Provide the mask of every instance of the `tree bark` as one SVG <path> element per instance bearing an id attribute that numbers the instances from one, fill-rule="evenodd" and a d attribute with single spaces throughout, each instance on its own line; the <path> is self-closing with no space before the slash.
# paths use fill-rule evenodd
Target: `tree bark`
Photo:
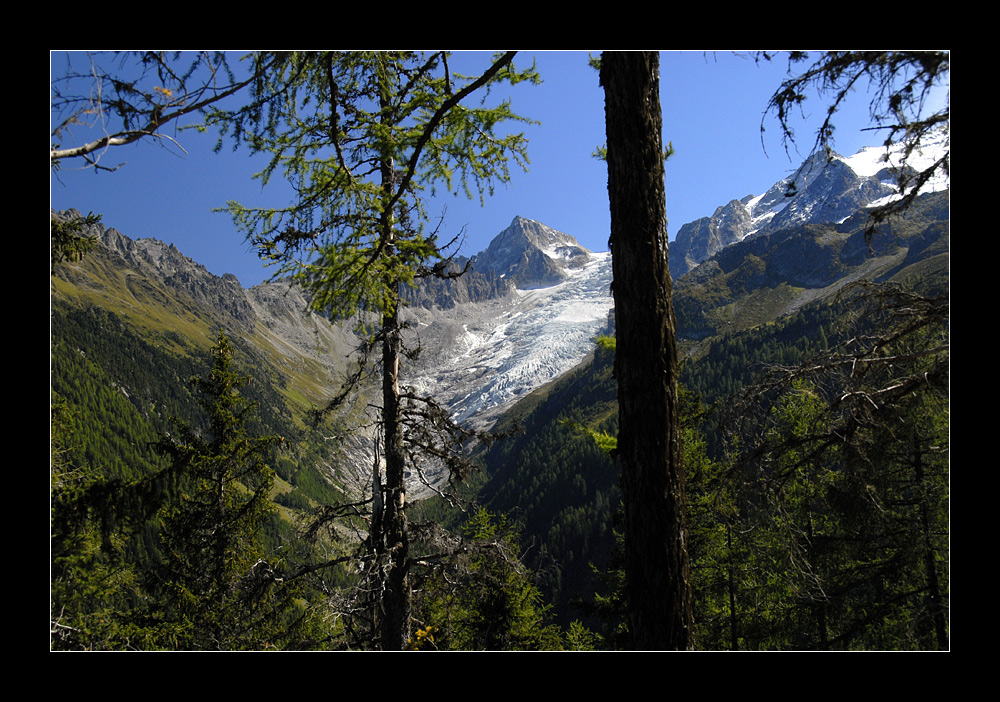
<path id="1" fill-rule="evenodd" d="M 380 647 L 386 650 L 402 650 L 409 636 L 410 598 L 408 576 L 408 539 L 405 509 L 405 459 L 400 412 L 399 384 L 398 380 L 401 340 L 397 312 L 383 317 L 383 423 L 385 438 L 386 482 L 383 528 L 387 558 L 383 593 L 381 597 L 378 638 Z"/>
<path id="2" fill-rule="evenodd" d="M 652 52 L 606 52 L 601 59 L 601 80 L 606 97 L 608 185 L 611 209 L 611 235 L 617 344 L 615 372 L 617 378 L 620 422 L 616 459 L 621 468 L 625 511 L 626 591 L 630 631 L 634 648 L 644 650 L 674 650 L 691 648 L 693 627 L 692 601 L 686 540 L 684 480 L 681 460 L 675 329 L 668 264 L 658 53 Z"/>
<path id="3" fill-rule="evenodd" d="M 399 318 L 399 281 L 393 278 L 385 282 L 392 292 L 387 310 L 382 317 L 383 410 L 382 415 L 386 460 L 383 530 L 385 538 L 386 559 L 381 597 L 377 596 L 377 645 L 384 650 L 403 650 L 409 637 L 410 601 L 408 570 L 408 537 L 405 510 L 405 452 L 401 418 L 399 375 L 402 342 Z M 381 161 L 381 183 L 385 205 L 381 218 L 383 255 L 391 258 L 396 255 L 394 220 L 394 205 L 397 189 L 394 160 L 392 153 L 383 153 Z M 381 97 L 382 110 L 389 108 L 389 90 L 384 85 Z"/>

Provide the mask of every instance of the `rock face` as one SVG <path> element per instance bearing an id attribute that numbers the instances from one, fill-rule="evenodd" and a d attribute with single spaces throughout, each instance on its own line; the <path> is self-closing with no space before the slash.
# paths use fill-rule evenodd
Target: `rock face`
<path id="1" fill-rule="evenodd" d="M 404 286 L 400 293 L 406 305 L 430 309 L 437 308 L 449 311 L 457 305 L 482 302 L 503 297 L 511 292 L 514 286 L 513 281 L 507 280 L 488 270 L 480 272 L 472 268 L 468 259 L 461 257 L 449 263 L 444 269 L 444 277 L 430 276 L 421 278 L 415 287 Z"/>
<path id="2" fill-rule="evenodd" d="M 412 308 L 404 314 L 424 351 L 417 365 L 404 375 L 404 382 L 421 394 L 432 394 L 445 404 L 456 419 L 481 428 L 487 427 L 513 402 L 575 367 L 594 349 L 594 336 L 611 332 L 613 300 L 610 294 L 611 262 L 609 253 L 589 253 L 587 266 L 571 269 L 562 282 L 545 288 L 517 289 L 505 297 L 481 303 L 459 304 L 450 312 Z"/>
<path id="3" fill-rule="evenodd" d="M 682 226 L 674 242 L 670 245 L 669 260 L 672 277 L 679 277 L 724 248 L 743 239 L 752 228 L 752 217 L 747 205 L 753 196 L 747 196 L 743 201 L 735 200 L 724 206 L 720 206 L 711 217 L 705 217 Z"/>
<path id="4" fill-rule="evenodd" d="M 516 216 L 508 227 L 493 239 L 486 250 L 470 259 L 460 257 L 449 263 L 444 269 L 449 275 L 465 271 L 457 277 L 438 277 L 430 276 L 420 279 L 415 287 L 402 289 L 403 300 L 410 306 L 448 310 L 460 305 L 485 302 L 502 298 L 518 290 L 547 288 L 563 282 L 592 261 L 593 254 L 579 244 L 574 237 L 551 228 L 539 222 Z"/>
<path id="5" fill-rule="evenodd" d="M 577 365 L 593 347 L 593 336 L 607 329 L 612 300 L 609 293 L 611 277 L 610 254 L 589 252 L 572 237 L 533 220 L 517 217 L 478 257 L 451 262 L 446 271 L 463 274 L 456 277 L 426 277 L 402 291 L 408 343 L 421 349 L 416 365 L 408 364 L 403 381 L 442 401 L 463 422 L 477 417 L 479 424 L 496 415 L 511 402 Z M 279 356 L 283 370 L 322 368 L 327 375 L 337 376 L 360 342 L 350 322 L 333 326 L 320 316 L 309 312 L 301 290 L 286 281 L 269 282 L 244 290 L 233 275 L 216 276 L 171 245 L 152 239 L 133 240 L 116 230 L 97 225 L 89 234 L 98 237 L 109 255 L 129 286 L 158 291 L 160 298 L 176 297 L 182 309 L 242 336 L 265 356 Z M 80 216 L 74 211 L 52 215 L 66 217 Z"/>

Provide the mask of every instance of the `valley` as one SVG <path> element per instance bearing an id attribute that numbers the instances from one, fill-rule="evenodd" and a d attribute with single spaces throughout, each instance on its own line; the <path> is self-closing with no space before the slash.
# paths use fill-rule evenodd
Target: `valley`
<path id="1" fill-rule="evenodd" d="M 302 291 L 282 280 L 243 289 L 233 276 L 216 277 L 174 247 L 154 240 L 138 240 L 99 224 L 89 232 L 101 245 L 80 262 L 59 266 L 51 276 L 50 301 L 54 326 L 52 393 L 80 412 L 78 460 L 104 463 L 115 478 L 133 479 L 163 468 L 153 451 L 124 455 L 122 431 L 148 442 L 168 429 L 171 415 L 198 421 L 191 392 L 174 388 L 205 365 L 209 348 L 220 329 L 233 338 L 242 371 L 254 379 L 247 391 L 263 410 L 260 429 L 289 438 L 290 449 L 276 463 L 275 504 L 280 506 L 274 545 L 290 543 L 292 526 L 313 510 L 371 499 L 371 474 L 381 457 L 377 441 L 378 367 L 372 364 L 344 407 L 318 428 L 308 424 L 308 413 L 328 401 L 355 369 L 362 341 L 353 319 L 335 322 L 308 312 Z M 586 250 L 570 235 L 517 215 L 484 251 L 468 259 L 468 273 L 453 280 L 423 282 L 407 294 L 403 315 L 405 347 L 420 351 L 404 364 L 400 381 L 410 393 L 435 397 L 455 422 L 477 431 L 520 426 L 520 433 L 489 447 L 464 446 L 483 467 L 470 497 L 521 525 L 528 565 L 539 573 L 539 585 L 563 627 L 579 616 L 581 603 L 606 586 L 590 566 L 612 559 L 615 543 L 613 525 L 621 496 L 614 464 L 579 427 L 615 436 L 617 424 L 612 352 L 597 347 L 595 337 L 614 334 L 611 254 Z M 683 230 L 687 270 L 675 279 L 674 298 L 685 383 L 709 401 L 726 403 L 766 365 L 788 364 L 822 350 L 817 340 L 835 337 L 840 293 L 855 281 L 887 282 L 928 294 L 948 294 L 950 207 L 948 190 L 927 193 L 893 226 L 866 240 L 865 199 L 885 196 L 869 179 L 848 177 L 844 159 L 826 179 L 813 179 L 791 200 L 764 219 L 797 213 L 788 226 L 750 228 L 718 248 L 718 233 L 738 219 L 735 205 Z M 410 471 L 406 497 L 418 514 L 433 513 L 456 529 L 460 515 L 439 498 L 450 476 L 438 465 L 419 477 Z M 711 423 L 702 442 L 706 466 L 717 460 L 722 431 Z M 351 544 L 365 536 L 362 516 L 337 534 Z M 691 496 L 700 510 L 704 484 L 696 476 Z M 788 185 L 780 183 L 770 190 L 772 202 Z M 769 198 L 745 198 L 747 208 Z"/>

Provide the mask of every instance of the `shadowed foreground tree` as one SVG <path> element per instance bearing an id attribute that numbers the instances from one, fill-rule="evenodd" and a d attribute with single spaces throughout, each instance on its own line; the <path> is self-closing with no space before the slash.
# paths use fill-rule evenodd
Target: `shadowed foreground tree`
<path id="1" fill-rule="evenodd" d="M 136 578 L 134 570 L 123 558 L 123 537 L 101 531 L 102 515 L 92 508 L 87 494 L 100 482 L 99 472 L 90 465 L 76 465 L 68 456 L 72 440 L 70 411 L 64 401 L 54 401 L 51 408 L 50 500 L 51 504 L 50 545 L 50 650 L 87 650 L 119 648 L 128 627 L 121 614 L 132 593 Z"/>
<path id="2" fill-rule="evenodd" d="M 602 55 L 600 74 L 606 97 L 608 183 L 611 211 L 611 234 L 617 343 L 615 374 L 618 383 L 619 431 L 616 458 L 621 467 L 625 516 L 624 527 L 626 594 L 633 648 L 641 649 L 688 649 L 692 644 L 693 622 L 685 516 L 684 479 L 680 448 L 681 432 L 678 404 L 676 339 L 667 256 L 664 171 L 659 85 L 659 58 L 656 52 L 608 52 Z"/>
<path id="3" fill-rule="evenodd" d="M 195 378 L 207 420 L 197 428 L 176 420 L 173 432 L 162 437 L 156 446 L 169 460 L 161 470 L 134 480 L 108 479 L 89 464 L 75 465 L 68 461 L 65 411 L 53 411 L 51 569 L 52 648 L 102 650 L 260 650 L 300 645 L 305 613 L 297 604 L 298 586 L 282 584 L 283 565 L 266 553 L 264 538 L 275 508 L 269 498 L 275 475 L 269 464 L 279 439 L 253 436 L 246 429 L 256 407 L 240 392 L 250 379 L 237 376 L 233 368 L 233 350 L 227 338 L 220 333 L 211 368 L 203 378 Z"/>
<path id="4" fill-rule="evenodd" d="M 564 642 L 560 628 L 549 622 L 550 612 L 529 572 L 521 562 L 518 548 L 519 536 L 515 527 L 506 518 L 493 516 L 481 508 L 472 514 L 463 529 L 464 534 L 450 550 L 456 555 L 434 569 L 421 584 L 417 610 L 425 635 L 413 640 L 413 648 L 449 650 L 562 650 L 566 643 L 580 645 L 580 638 Z"/>
<path id="5" fill-rule="evenodd" d="M 742 466 L 755 466 L 764 490 L 761 497 L 788 516 L 783 554 L 797 553 L 792 572 L 809 585 L 796 588 L 815 637 L 802 643 L 810 647 L 911 648 L 948 648 L 948 534 L 949 296 L 939 285 L 923 290 L 919 279 L 907 290 L 891 284 L 860 283 L 843 290 L 844 327 L 852 331 L 840 345 L 795 367 L 772 369 L 766 379 L 732 404 L 748 451 Z M 778 117 L 784 139 L 793 143 L 792 115 L 814 89 L 826 104 L 826 118 L 817 132 L 813 149 L 831 153 L 838 109 L 857 91 L 868 90 L 872 128 L 881 131 L 899 184 L 899 197 L 870 210 L 867 236 L 890 231 L 894 217 L 904 212 L 929 186 L 946 187 L 950 169 L 950 111 L 947 94 L 950 78 L 950 53 L 938 51 L 789 52 L 791 75 L 772 96 L 767 110 Z M 802 414 L 816 417 L 806 427 Z M 773 425 L 774 417 L 783 417 L 784 424 Z M 784 613 L 774 620 L 788 622 Z"/>
<path id="6" fill-rule="evenodd" d="M 732 428 L 745 448 L 720 487 L 735 498 L 738 540 L 745 562 L 733 600 L 740 619 L 739 638 L 751 648 L 848 649 L 948 649 L 948 613 L 948 414 L 948 300 L 866 283 L 849 286 L 843 293 L 843 342 L 797 366 L 774 366 L 729 402 L 724 426 Z"/>
<path id="7" fill-rule="evenodd" d="M 228 209 L 260 256 L 278 265 L 278 276 L 290 276 L 305 290 L 312 309 L 342 320 L 359 314 L 371 333 L 369 345 L 380 350 L 382 393 L 379 445 L 384 456 L 384 480 L 375 468 L 372 526 L 369 536 L 370 591 L 376 594 L 373 646 L 390 650 L 404 649 L 410 636 L 410 547 L 406 514 L 406 471 L 419 472 L 411 457 L 426 446 L 425 437 L 407 431 L 408 421 L 423 412 L 442 419 L 434 404 L 400 386 L 399 375 L 404 353 L 399 288 L 422 275 L 445 274 L 447 258 L 435 232 L 426 231 L 425 190 L 436 188 L 481 196 L 509 179 L 509 162 L 526 165 L 524 134 L 506 132 L 508 123 L 522 121 L 504 100 L 493 106 L 472 100 L 501 85 L 538 80 L 534 70 L 519 71 L 513 66 L 514 51 L 495 56 L 479 76 L 463 77 L 451 71 L 448 53 L 376 52 L 309 52 L 253 55 L 255 66 L 270 65 L 253 84 L 251 105 L 236 112 L 217 112 L 210 119 L 254 152 L 271 154 L 271 161 L 257 177 L 264 183 L 280 171 L 296 191 L 296 200 L 281 208 L 250 208 L 231 202 Z M 448 461 L 455 456 L 439 447 L 432 450 L 436 460 Z M 346 392 L 319 413 L 331 411 L 347 396 Z M 441 427 L 447 437 L 453 428 Z"/>

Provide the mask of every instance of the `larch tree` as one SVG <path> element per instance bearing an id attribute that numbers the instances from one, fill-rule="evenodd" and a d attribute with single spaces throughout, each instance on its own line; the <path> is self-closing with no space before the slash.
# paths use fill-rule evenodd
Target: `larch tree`
<path id="1" fill-rule="evenodd" d="M 662 124 L 659 89 L 659 55 L 654 52 L 606 52 L 601 57 L 600 76 L 606 97 L 607 160 L 611 218 L 610 241 L 617 334 L 615 372 L 618 384 L 619 432 L 615 456 L 621 468 L 625 517 L 625 563 L 626 595 L 632 644 L 635 649 L 690 649 L 693 635 L 692 593 L 689 575 L 677 375 L 678 367 L 670 276 L 668 271 Z"/>
<path id="2" fill-rule="evenodd" d="M 51 65 L 56 72 L 50 82 L 50 170 L 55 175 L 65 168 L 91 169 L 96 172 L 118 171 L 125 163 L 109 164 L 103 160 L 113 148 L 144 141 L 158 143 L 165 148 L 185 152 L 176 134 L 182 129 L 197 127 L 209 108 L 241 92 L 260 76 L 254 73 L 237 77 L 229 64 L 226 53 L 203 51 L 170 51 L 94 52 L 52 52 Z M 64 260 L 77 260 L 94 247 L 95 241 L 79 234 L 81 228 L 95 223 L 101 217 L 92 214 L 69 221 L 52 216 L 50 223 L 50 252 L 53 266 Z M 255 65 L 256 72 L 269 70 L 266 62 Z"/>
<path id="3" fill-rule="evenodd" d="M 947 617 L 948 443 L 950 348 L 950 310 L 948 285 L 915 279 L 902 288 L 893 283 L 857 283 L 839 293 L 848 312 L 844 321 L 854 327 L 844 342 L 792 368 L 775 368 L 734 407 L 769 407 L 761 398 L 787 398 L 794 382 L 807 382 L 826 389 L 824 410 L 834 428 L 811 438 L 817 456 L 836 443 L 850 460 L 841 459 L 837 479 L 845 481 L 852 471 L 878 469 L 862 483 L 864 499 L 878 501 L 879 527 L 869 524 L 852 543 L 877 543 L 884 553 L 894 554 L 875 601 L 856 608 L 864 615 L 864 625 L 845 626 L 835 643 L 860 642 L 862 646 L 894 646 L 944 649 L 949 645 Z M 868 93 L 871 128 L 884 134 L 887 166 L 893 168 L 900 196 L 870 209 L 866 234 L 870 240 L 876 232 L 892 235 L 894 226 L 904 226 L 911 207 L 924 192 L 950 186 L 950 52 L 918 51 L 878 51 L 788 52 L 789 76 L 773 94 L 766 113 L 777 116 L 785 143 L 794 143 L 793 116 L 807 100 L 825 102 L 825 118 L 816 132 L 813 150 L 832 154 L 838 111 L 857 94 Z M 759 441 L 748 454 L 771 459 L 787 450 L 786 445 Z M 892 639 L 879 638 L 871 632 L 892 630 Z M 768 61 L 776 56 L 759 54 Z"/>
<path id="4" fill-rule="evenodd" d="M 773 365 L 728 401 L 722 427 L 738 436 L 741 447 L 725 480 L 739 500 L 739 518 L 746 557 L 737 607 L 743 616 L 740 637 L 749 646 L 763 648 L 832 649 L 948 649 L 949 503 L 949 410 L 948 299 L 860 281 L 845 287 L 839 299 L 837 342 L 803 362 L 790 366 Z"/>
<path id="5" fill-rule="evenodd" d="M 770 364 L 755 379 L 721 403 L 720 430 L 731 432 L 728 447 L 730 462 L 711 493 L 712 503 L 727 511 L 701 517 L 726 528 L 725 559 L 741 564 L 729 587 L 730 647 L 813 649 L 946 649 L 948 645 L 948 456 L 949 310 L 947 286 L 931 267 L 920 276 L 886 282 L 859 281 L 843 287 L 829 309 L 838 322 L 807 357 L 790 365 Z M 909 209 L 928 188 L 940 189 L 949 175 L 949 53 L 933 51 L 788 52 L 789 76 L 772 95 L 764 117 L 776 116 L 786 149 L 795 144 L 794 118 L 805 103 L 820 101 L 824 112 L 810 149 L 832 159 L 839 110 L 868 91 L 871 129 L 883 132 L 887 166 L 897 178 L 899 197 L 869 208 L 866 235 L 892 237 L 923 219 L 917 207 Z M 776 60 L 777 54 L 757 53 L 758 60 Z"/>
<path id="6" fill-rule="evenodd" d="M 428 231 L 427 194 L 436 188 L 482 197 L 498 183 L 509 182 L 511 162 L 526 167 L 526 140 L 522 133 L 507 132 L 508 123 L 525 122 L 512 111 L 508 100 L 489 106 L 485 101 L 490 89 L 538 79 L 534 69 L 516 70 L 513 51 L 495 56 L 481 74 L 470 77 L 454 74 L 446 52 L 308 52 L 252 55 L 255 75 L 250 106 L 235 112 L 216 112 L 209 121 L 221 125 L 232 138 L 272 157 L 258 178 L 264 183 L 280 172 L 295 190 L 293 201 L 283 208 L 251 208 L 232 201 L 228 210 L 261 257 L 277 265 L 276 277 L 291 277 L 305 290 L 312 309 L 342 320 L 359 314 L 370 326 L 369 347 L 380 350 L 382 397 L 380 419 L 385 478 L 376 477 L 369 543 L 375 597 L 374 646 L 392 651 L 406 647 L 410 632 L 409 536 L 407 527 L 405 475 L 424 441 L 407 433 L 413 414 L 444 420 L 448 417 L 400 385 L 400 364 L 404 357 L 399 289 L 422 275 L 443 274 L 448 259 L 435 231 Z M 451 455 L 445 449 L 433 457 L 447 463 Z M 323 410 L 333 409 L 343 394 Z"/>

